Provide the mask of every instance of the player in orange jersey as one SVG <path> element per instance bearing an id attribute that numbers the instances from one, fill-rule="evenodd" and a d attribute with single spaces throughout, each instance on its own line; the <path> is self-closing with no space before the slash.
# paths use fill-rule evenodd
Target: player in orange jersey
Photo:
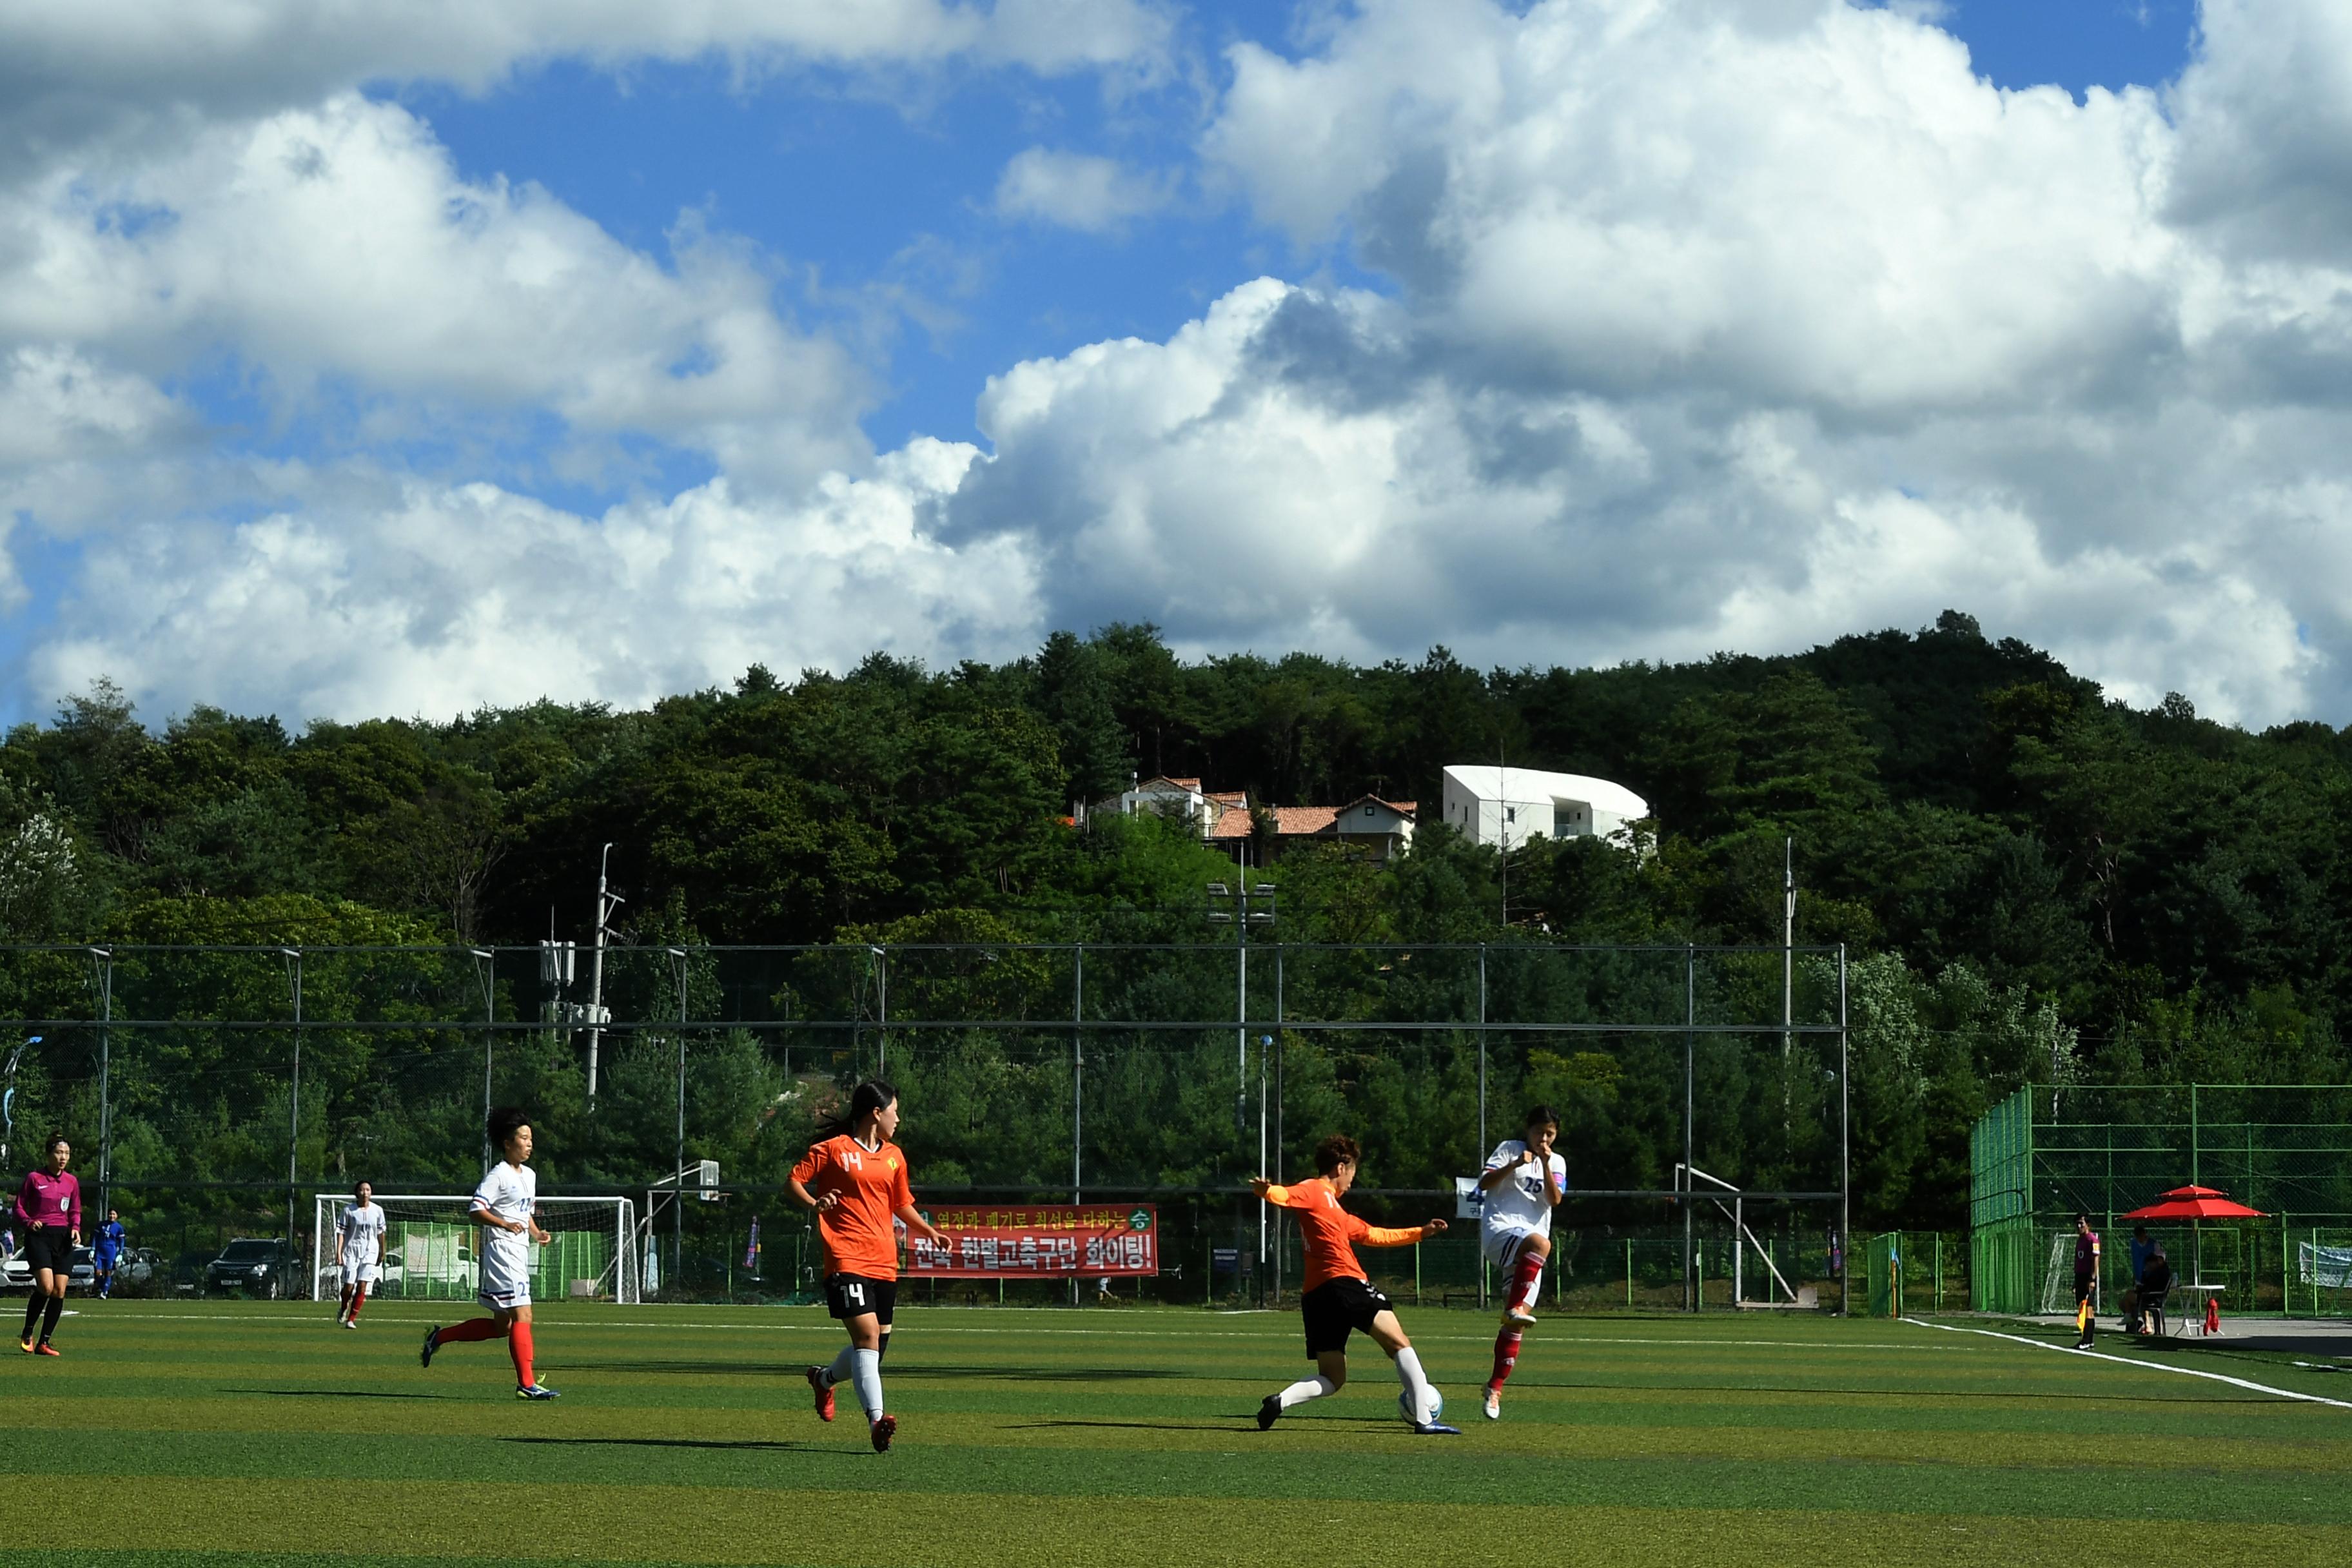
<path id="1" fill-rule="evenodd" d="M 833 1135 L 812 1146 L 790 1174 L 789 1191 L 795 1201 L 815 1211 L 825 1263 L 825 1287 L 830 1315 L 845 1323 L 851 1342 L 830 1366 L 806 1368 L 818 1415 L 827 1422 L 835 1418 L 835 1384 L 850 1380 L 868 1420 L 872 1445 L 877 1452 L 889 1448 L 898 1423 L 886 1412 L 879 1367 L 891 1333 L 898 1269 L 895 1220 L 941 1246 L 949 1239 L 920 1215 L 913 1201 L 905 1155 L 890 1140 L 899 1123 L 898 1095 L 889 1084 L 875 1079 L 859 1085 Z"/>
<path id="2" fill-rule="evenodd" d="M 1336 1134 L 1324 1140 L 1315 1151 L 1318 1177 L 1288 1188 L 1259 1176 L 1249 1184 L 1263 1201 L 1297 1211 L 1306 1260 L 1302 1305 L 1307 1357 L 1317 1363 L 1318 1374 L 1265 1397 L 1256 1416 L 1261 1430 L 1269 1428 L 1286 1408 L 1337 1392 L 1347 1381 L 1346 1344 L 1352 1331 L 1363 1331 L 1394 1360 L 1404 1392 L 1401 1402 L 1414 1430 L 1424 1435 L 1459 1435 L 1459 1430 L 1436 1419 L 1442 1408 L 1386 1296 L 1371 1286 L 1355 1255 L 1352 1245 L 1408 1246 L 1448 1228 L 1444 1218 L 1433 1218 L 1421 1226 L 1403 1229 L 1377 1228 L 1342 1208 L 1339 1201 L 1352 1184 L 1361 1158 L 1355 1140 Z"/>

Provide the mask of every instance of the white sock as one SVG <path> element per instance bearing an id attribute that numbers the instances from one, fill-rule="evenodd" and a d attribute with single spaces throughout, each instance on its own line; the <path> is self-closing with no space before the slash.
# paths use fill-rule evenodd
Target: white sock
<path id="1" fill-rule="evenodd" d="M 854 1373 L 856 1346 L 845 1346 L 833 1363 L 824 1370 L 823 1376 L 828 1386 L 850 1380 Z"/>
<path id="2" fill-rule="evenodd" d="M 884 1415 L 883 1391 L 880 1372 L 880 1352 L 855 1348 L 851 1352 L 854 1359 L 853 1379 L 857 1398 L 870 1423 Z"/>
<path id="3" fill-rule="evenodd" d="M 1330 1379 L 1319 1375 L 1297 1383 L 1282 1390 L 1276 1396 L 1278 1407 L 1286 1409 L 1308 1401 L 1333 1394 L 1337 1386 Z"/>
<path id="4" fill-rule="evenodd" d="M 1409 1346 L 1396 1353 L 1395 1363 L 1401 1382 L 1410 1396 L 1412 1408 L 1417 1412 L 1427 1410 L 1431 1405 L 1430 1388 L 1415 1351 Z"/>

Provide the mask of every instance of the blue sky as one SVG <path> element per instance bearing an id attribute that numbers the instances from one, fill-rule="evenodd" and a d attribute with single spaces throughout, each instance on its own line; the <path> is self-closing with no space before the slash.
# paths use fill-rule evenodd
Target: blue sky
<path id="1" fill-rule="evenodd" d="M 1354 658 L 1409 657 L 1440 639 L 1489 662 L 1686 657 L 1927 620 L 1951 598 L 2141 700 L 2178 689 L 2230 717 L 2352 716 L 2352 616 L 2278 541 L 2342 535 L 2331 245 L 2352 204 L 2314 178 L 2340 140 L 2352 32 L 2331 0 L 1955 0 L 1862 12 L 1832 0 L 1182 3 L 1168 0 L 931 0 L 806 9 L 715 3 L 688 19 L 550 0 L 369 16 L 326 32 L 293 0 L 195 0 L 131 37 L 67 13 L 0 21 L 0 495 L 14 603 L 0 616 L 0 719 L 23 721 L 100 673 L 122 680 L 157 718 L 205 700 L 304 719 L 559 697 L 636 701 L 764 663 L 843 665 L 876 645 L 927 659 L 1015 656 L 1055 626 L 1150 617 L 1190 652 L 1307 646 Z"/>

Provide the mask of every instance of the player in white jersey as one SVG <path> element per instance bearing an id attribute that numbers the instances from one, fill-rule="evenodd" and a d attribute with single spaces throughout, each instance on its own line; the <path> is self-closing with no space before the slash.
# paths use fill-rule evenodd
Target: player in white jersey
<path id="1" fill-rule="evenodd" d="M 345 1329 L 355 1329 L 371 1285 L 379 1281 L 388 1221 L 383 1208 L 373 1201 L 372 1184 L 363 1180 L 355 1185 L 353 1204 L 343 1209 L 337 1221 L 337 1255 L 341 1280 L 338 1323 Z"/>
<path id="2" fill-rule="evenodd" d="M 1526 1326 L 1533 1324 L 1543 1268 L 1549 1253 L 1552 1214 L 1566 1191 L 1566 1163 L 1554 1150 L 1559 1118 L 1550 1107 L 1538 1105 L 1528 1112 L 1521 1138 L 1503 1140 L 1490 1156 L 1481 1177 L 1482 1248 L 1505 1279 L 1503 1323 L 1496 1342 L 1493 1370 L 1484 1395 L 1483 1411 L 1487 1419 L 1499 1419 L 1499 1392 L 1515 1365 Z"/>
<path id="3" fill-rule="evenodd" d="M 503 1156 L 486 1174 L 473 1197 L 469 1216 L 480 1228 L 478 1300 L 493 1315 L 426 1331 L 420 1360 L 428 1368 L 437 1350 L 447 1343 L 507 1338 L 517 1377 L 517 1397 L 532 1400 L 555 1399 L 557 1393 L 538 1384 L 534 1376 L 530 1269 L 531 1244 L 546 1245 L 550 1237 L 535 1222 L 536 1177 L 527 1163 L 532 1152 L 532 1131 L 521 1110 L 505 1106 L 492 1111 L 488 1122 L 491 1143 Z"/>

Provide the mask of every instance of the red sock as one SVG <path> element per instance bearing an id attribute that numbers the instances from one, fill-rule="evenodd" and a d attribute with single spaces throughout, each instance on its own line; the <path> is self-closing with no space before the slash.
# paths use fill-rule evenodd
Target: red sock
<path id="1" fill-rule="evenodd" d="M 493 1318 L 475 1318 L 453 1324 L 438 1330 L 437 1342 L 443 1343 L 496 1339 L 508 1336 L 508 1328 Z"/>
<path id="2" fill-rule="evenodd" d="M 352 1321 L 355 1321 L 367 1299 L 367 1286 L 363 1283 L 355 1287 L 349 1299 L 345 1315 Z"/>
<path id="3" fill-rule="evenodd" d="M 1495 1346 L 1493 1370 L 1488 1387 L 1499 1390 L 1514 1369 L 1523 1338 L 1523 1331 L 1515 1327 L 1506 1329 L 1498 1334 Z"/>
<path id="4" fill-rule="evenodd" d="M 509 1337 L 509 1352 L 516 1372 L 519 1387 L 530 1388 L 534 1383 L 533 1360 L 533 1344 L 530 1323 L 519 1321 L 513 1324 Z"/>
<path id="5" fill-rule="evenodd" d="M 1510 1306 L 1528 1307 L 1532 1305 L 1532 1295 L 1536 1289 L 1544 1263 L 1543 1257 L 1530 1254 L 1517 1259 L 1507 1300 Z"/>

